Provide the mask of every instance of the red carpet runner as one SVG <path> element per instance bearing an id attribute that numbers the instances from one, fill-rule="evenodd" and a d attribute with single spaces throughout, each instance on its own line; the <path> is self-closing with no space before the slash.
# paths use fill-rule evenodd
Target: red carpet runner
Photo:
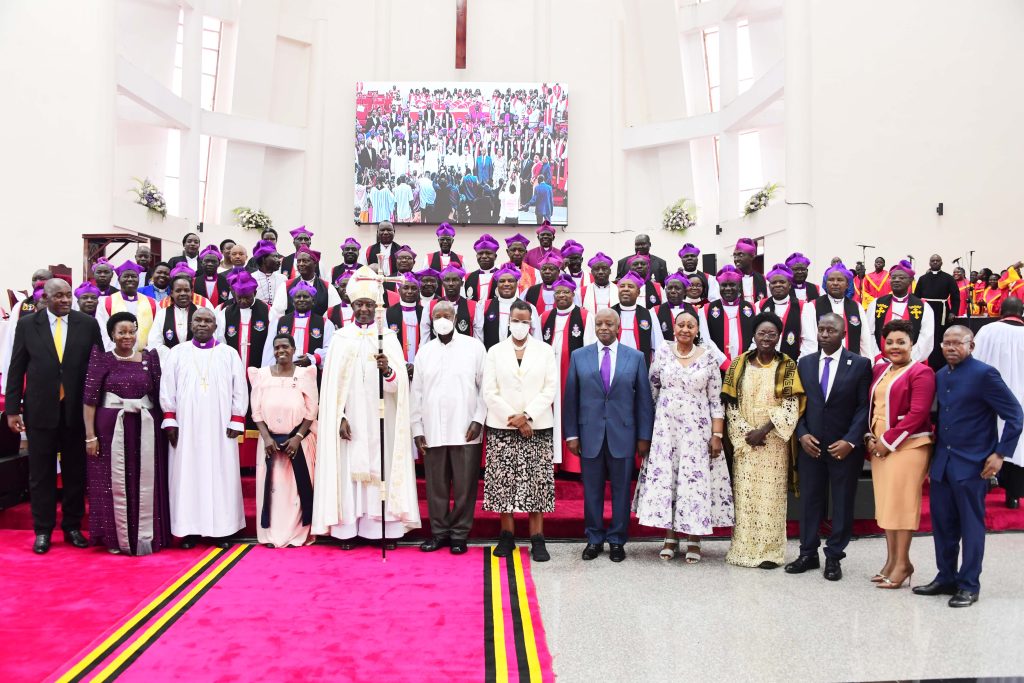
<path id="1" fill-rule="evenodd" d="M 273 550 L 241 544 L 225 551 L 212 551 L 163 590 L 155 592 L 130 617 L 124 618 L 58 669 L 54 681 L 146 680 L 209 680 L 484 681 L 550 681 L 554 679 L 527 557 L 522 550 L 507 561 L 492 556 L 489 548 L 471 548 L 467 556 L 457 557 L 445 551 L 427 555 L 407 546 L 391 553 L 383 564 L 377 549 L 363 548 L 348 552 L 329 546 Z M 0 671 L 5 680 L 23 680 L 17 672 L 8 672 L 6 657 Z M 107 559 L 96 552 L 77 552 L 98 561 Z M 135 558 L 112 558 L 130 566 Z M 166 550 L 157 556 L 174 556 L 180 553 Z M 21 630 L 32 629 L 21 619 Z"/>

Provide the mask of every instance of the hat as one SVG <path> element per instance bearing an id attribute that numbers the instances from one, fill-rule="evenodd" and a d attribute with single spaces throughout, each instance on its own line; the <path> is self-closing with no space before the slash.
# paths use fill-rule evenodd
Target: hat
<path id="1" fill-rule="evenodd" d="M 349 278 L 351 277 L 353 273 L 361 267 L 359 264 L 356 264 L 352 266 L 344 266 L 335 279 L 333 284 L 339 284 L 342 279 Z"/>
<path id="2" fill-rule="evenodd" d="M 277 253 L 276 245 L 272 242 L 268 240 L 259 240 L 256 244 L 253 250 L 253 254 L 252 256 L 253 260 L 258 260 L 261 258 L 271 254 Z"/>
<path id="3" fill-rule="evenodd" d="M 517 282 L 521 277 L 521 271 L 512 264 L 511 263 L 507 263 L 495 272 L 492 276 L 492 278 L 495 283 L 504 275 L 510 275 L 514 277 Z"/>
<path id="4" fill-rule="evenodd" d="M 297 293 L 304 292 L 308 293 L 311 297 L 316 295 L 316 288 L 303 280 L 299 279 L 291 288 L 288 292 L 289 296 L 295 296 Z"/>
<path id="5" fill-rule="evenodd" d="M 222 260 L 223 256 L 219 249 L 214 245 L 211 244 L 202 250 L 198 256 L 199 260 L 203 260 L 207 256 L 212 255 L 216 257 L 218 261 Z"/>
<path id="6" fill-rule="evenodd" d="M 100 257 L 94 263 L 91 268 L 91 272 L 95 273 L 98 267 L 102 266 L 113 267 L 110 263 L 106 258 Z"/>
<path id="7" fill-rule="evenodd" d="M 99 296 L 102 292 L 91 282 L 87 281 L 80 284 L 73 292 L 75 297 L 78 298 L 86 294 L 93 294 Z"/>
<path id="8" fill-rule="evenodd" d="M 577 289 L 577 285 L 573 279 L 564 275 L 562 275 L 552 283 L 552 288 L 556 289 L 559 287 L 564 287 L 574 291 Z"/>
<path id="9" fill-rule="evenodd" d="M 543 257 L 537 264 L 538 268 L 548 265 L 552 265 L 560 269 L 563 263 L 563 259 L 558 250 L 554 249 Z"/>
<path id="10" fill-rule="evenodd" d="M 487 249 L 496 251 L 499 247 L 498 242 L 490 234 L 482 234 L 476 241 L 473 246 L 474 251 L 479 251 Z"/>
<path id="11" fill-rule="evenodd" d="M 178 276 L 184 275 L 191 279 L 195 276 L 195 270 L 189 267 L 185 261 L 179 263 L 170 271 L 169 275 L 172 279 Z"/>
<path id="12" fill-rule="evenodd" d="M 618 280 L 618 284 L 622 284 L 624 282 L 630 282 L 634 284 L 639 288 L 642 288 L 646 285 L 643 279 L 633 271 L 627 271 L 627 273 Z"/>
<path id="13" fill-rule="evenodd" d="M 592 268 L 595 266 L 603 263 L 610 266 L 615 262 L 608 256 L 599 250 L 587 263 L 587 266 Z"/>
<path id="14" fill-rule="evenodd" d="M 773 266 L 771 270 L 765 274 L 765 279 L 770 280 L 776 276 L 782 276 L 791 282 L 793 281 L 793 272 L 786 264 L 778 263 Z"/>
<path id="15" fill-rule="evenodd" d="M 413 272 L 407 272 L 402 275 L 404 282 L 410 282 L 418 286 L 420 285 L 419 278 Z"/>
<path id="16" fill-rule="evenodd" d="M 36 284 L 33 289 L 32 295 L 33 301 L 38 302 L 42 297 L 44 292 L 45 286 L 45 281 L 41 281 Z"/>
<path id="17" fill-rule="evenodd" d="M 309 254 L 315 263 L 319 263 L 321 258 L 321 252 L 313 250 L 308 247 L 303 245 L 296 250 L 296 258 L 299 253 L 305 253 Z"/>
<path id="18" fill-rule="evenodd" d="M 514 243 L 520 243 L 525 246 L 529 245 L 530 240 L 526 237 L 519 233 L 511 237 L 505 239 L 506 245 L 510 246 Z"/>
<path id="19" fill-rule="evenodd" d="M 544 220 L 544 222 L 535 230 L 538 235 L 544 232 L 550 232 L 553 236 L 556 232 L 548 220 Z"/>
<path id="20" fill-rule="evenodd" d="M 346 294 L 351 302 L 361 299 L 377 302 L 380 295 L 378 284 L 377 275 L 372 269 L 367 266 L 361 266 L 352 276 L 346 289 Z"/>
<path id="21" fill-rule="evenodd" d="M 129 271 L 134 272 L 137 274 L 144 272 L 144 269 L 138 264 L 131 260 L 127 260 L 118 267 L 114 269 L 115 273 L 120 277 L 124 273 Z"/>
<path id="22" fill-rule="evenodd" d="M 750 238 L 741 238 L 736 242 L 735 251 L 740 251 L 752 255 L 756 255 L 757 251 L 757 246 L 755 241 Z"/>
<path id="23" fill-rule="evenodd" d="M 421 281 L 425 277 L 432 277 L 436 279 L 440 280 L 441 276 L 440 272 L 432 268 L 429 267 L 415 272 L 416 277 Z"/>
<path id="24" fill-rule="evenodd" d="M 824 273 L 824 277 L 827 281 L 829 275 L 834 272 L 840 274 L 850 282 L 854 276 L 852 272 L 840 261 L 826 269 Z"/>
<path id="25" fill-rule="evenodd" d="M 731 264 L 726 264 L 717 272 L 716 279 L 719 283 L 730 282 L 742 283 L 743 274 Z"/>
<path id="26" fill-rule="evenodd" d="M 673 281 L 677 281 L 681 283 L 684 289 L 688 289 L 691 285 L 690 280 L 685 276 L 679 272 L 675 272 L 670 275 L 666 278 L 664 283 L 667 288 L 668 283 Z"/>
<path id="27" fill-rule="evenodd" d="M 344 249 L 348 247 L 355 247 L 357 250 L 361 248 L 361 244 L 357 240 L 352 237 L 348 237 L 340 246 L 340 248 Z"/>
<path id="28" fill-rule="evenodd" d="M 398 248 L 394 253 L 395 257 L 400 253 L 407 253 L 412 256 L 413 259 L 415 259 L 417 255 L 408 245 L 403 245 Z"/>
<path id="29" fill-rule="evenodd" d="M 797 264 L 801 264 L 806 266 L 810 266 L 810 259 L 801 253 L 799 252 L 795 252 L 785 259 L 785 265 L 791 267 Z"/>
<path id="30" fill-rule="evenodd" d="M 454 237 L 456 233 L 454 228 L 448 223 L 444 222 L 439 225 L 435 232 L 437 237 L 447 236 Z"/>
<path id="31" fill-rule="evenodd" d="M 634 254 L 626 258 L 627 266 L 638 260 L 642 260 L 650 264 L 651 259 L 648 255 L 640 254 Z"/>
<path id="32" fill-rule="evenodd" d="M 699 255 L 701 250 L 691 243 L 687 243 L 679 250 L 678 255 L 681 258 L 688 255 Z"/>
<path id="33" fill-rule="evenodd" d="M 236 296 L 248 296 L 253 294 L 257 291 L 258 285 L 256 281 L 248 271 L 243 269 L 238 272 L 232 273 L 226 276 L 232 291 Z"/>
<path id="34" fill-rule="evenodd" d="M 571 239 L 566 241 L 560 250 L 563 257 L 566 257 L 574 255 L 578 255 L 582 256 L 584 252 L 584 248 L 582 244 Z"/>
<path id="35" fill-rule="evenodd" d="M 288 232 L 294 238 L 300 235 L 308 235 L 310 238 L 315 234 L 309 230 L 303 225 Z"/>
<path id="36" fill-rule="evenodd" d="M 464 279 L 466 275 L 466 271 L 454 263 L 450 263 L 440 272 L 440 276 L 442 279 L 449 274 L 453 274 L 457 275 L 460 279 Z"/>
<path id="37" fill-rule="evenodd" d="M 892 266 L 889 270 L 890 274 L 894 272 L 901 271 L 907 274 L 913 280 L 915 276 L 915 272 L 911 263 L 909 260 L 904 259 Z"/>

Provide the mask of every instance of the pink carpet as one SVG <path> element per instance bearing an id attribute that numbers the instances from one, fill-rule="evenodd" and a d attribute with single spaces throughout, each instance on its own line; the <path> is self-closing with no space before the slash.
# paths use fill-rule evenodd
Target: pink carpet
<path id="1" fill-rule="evenodd" d="M 77 549 L 63 543 L 62 532 L 54 532 L 52 550 L 44 556 L 34 555 L 31 549 L 33 537 L 30 532 L 0 530 L 0 584 L 4 596 L 0 603 L 0 680 L 8 683 L 41 681 L 55 673 L 61 666 L 98 637 L 126 619 L 155 594 L 203 557 L 207 549 L 165 551 L 141 558 L 114 556 L 101 549 Z"/>
<path id="2" fill-rule="evenodd" d="M 519 678 L 516 647 L 523 649 L 531 643 L 523 634 L 522 612 L 515 619 L 509 604 L 509 575 L 505 561 L 490 563 L 487 550 L 473 547 L 466 556 L 456 557 L 445 551 L 428 555 L 408 547 L 389 554 L 386 564 L 381 562 L 379 551 L 368 547 L 346 552 L 335 547 L 315 546 L 301 549 L 267 549 L 256 546 L 164 631 L 151 641 L 120 675 L 125 680 L 197 680 L 238 681 L 242 680 L 451 681 L 493 680 L 488 670 L 486 605 L 490 594 L 485 591 L 486 567 L 498 565 L 496 575 L 506 607 L 502 612 L 503 621 L 509 625 L 506 651 L 509 677 Z M 522 590 L 532 631 L 534 676 L 524 658 L 525 680 L 554 680 L 527 561 L 518 566 Z"/>

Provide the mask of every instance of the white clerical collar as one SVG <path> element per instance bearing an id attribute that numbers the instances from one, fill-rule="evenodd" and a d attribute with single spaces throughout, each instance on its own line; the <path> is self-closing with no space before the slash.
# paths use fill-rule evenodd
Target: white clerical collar
<path id="1" fill-rule="evenodd" d="M 631 312 L 635 311 L 638 306 L 635 304 L 629 306 L 622 304 L 620 304 L 620 310 L 624 312 Z"/>
<path id="2" fill-rule="evenodd" d="M 786 297 L 780 300 L 773 297 L 772 299 L 773 303 L 777 306 L 785 306 L 789 304 L 789 299 L 790 298 Z"/>
<path id="3" fill-rule="evenodd" d="M 830 294 L 828 297 L 832 304 L 836 305 L 840 305 L 844 302 L 845 298 L 846 297 L 837 299 L 832 297 Z"/>
<path id="4" fill-rule="evenodd" d="M 892 303 L 905 303 L 908 301 L 909 293 L 901 298 L 897 297 L 894 293 L 892 296 Z"/>
<path id="5" fill-rule="evenodd" d="M 940 273 L 942 271 L 938 270 L 930 270 L 929 272 L 934 275 L 936 275 Z"/>
<path id="6" fill-rule="evenodd" d="M 509 298 L 505 298 L 500 296 L 501 295 L 496 295 L 496 299 L 501 303 L 510 304 L 518 299 L 519 297 L 515 295 Z"/>

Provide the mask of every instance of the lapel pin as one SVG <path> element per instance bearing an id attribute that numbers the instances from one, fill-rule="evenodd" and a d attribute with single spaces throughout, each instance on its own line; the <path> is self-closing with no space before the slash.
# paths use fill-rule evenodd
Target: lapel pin
<path id="1" fill-rule="evenodd" d="M 849 365 L 853 364 L 852 363 L 852 359 L 848 359 L 846 364 Z"/>

